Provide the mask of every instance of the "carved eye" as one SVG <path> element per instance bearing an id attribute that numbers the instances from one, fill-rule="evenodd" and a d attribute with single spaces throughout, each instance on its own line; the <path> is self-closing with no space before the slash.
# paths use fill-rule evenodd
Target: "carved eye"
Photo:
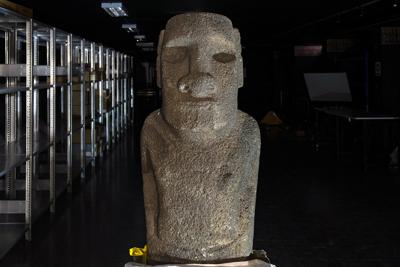
<path id="1" fill-rule="evenodd" d="M 184 47 L 165 47 L 162 54 L 162 59 L 170 63 L 176 63 L 180 62 L 184 60 L 186 56 L 186 48 Z"/>
<path id="2" fill-rule="evenodd" d="M 223 53 L 218 53 L 213 55 L 214 60 L 219 61 L 217 62 L 226 63 L 233 62 L 236 58 L 235 54 L 227 53 L 221 52 Z"/>

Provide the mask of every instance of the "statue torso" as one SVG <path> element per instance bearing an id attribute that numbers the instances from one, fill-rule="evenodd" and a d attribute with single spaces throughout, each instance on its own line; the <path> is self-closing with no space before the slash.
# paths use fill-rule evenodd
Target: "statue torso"
<path id="1" fill-rule="evenodd" d="M 145 146 L 150 159 L 158 197 L 157 235 L 160 241 L 170 243 L 183 249 L 194 247 L 204 248 L 204 253 L 210 253 L 221 248 L 228 246 L 244 234 L 243 230 L 249 226 L 243 224 L 244 213 L 252 213 L 254 208 L 249 203 L 249 198 L 255 198 L 245 189 L 256 185 L 257 177 L 248 177 L 255 157 L 258 161 L 258 150 L 252 149 L 255 143 L 259 143 L 258 128 L 253 136 L 248 134 L 248 129 L 242 129 L 248 117 L 244 112 L 238 118 L 238 127 L 234 128 L 230 133 L 219 141 L 202 143 L 187 142 L 173 133 L 163 120 L 159 112 L 154 112 L 144 129 L 146 136 Z"/>

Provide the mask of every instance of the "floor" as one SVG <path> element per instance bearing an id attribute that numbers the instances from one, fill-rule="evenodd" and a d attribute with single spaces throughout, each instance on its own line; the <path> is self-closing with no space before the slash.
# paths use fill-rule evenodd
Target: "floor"
<path id="1" fill-rule="evenodd" d="M 342 160 L 336 160 L 331 148 L 327 147 L 316 153 L 308 141 L 289 132 L 275 135 L 262 129 L 262 149 L 257 200 L 254 248 L 266 250 L 271 262 L 279 267 L 348 266 L 378 267 L 400 266 L 400 196 L 398 192 L 400 185 L 400 176 L 384 166 L 373 167 L 366 174 L 362 170 L 361 162 L 355 157 L 348 157 Z M 89 179 L 75 186 L 73 195 L 64 194 L 57 207 L 57 212 L 54 216 L 46 215 L 34 225 L 33 240 L 30 244 L 22 240 L 0 263 L 0 267 L 45 267 L 49 266 L 66 267 L 81 267 L 120 266 L 129 261 L 128 248 L 134 245 L 141 246 L 145 243 L 145 231 L 143 203 L 136 131 L 130 132 L 107 158 L 99 163 Z"/>
<path id="2" fill-rule="evenodd" d="M 117 144 L 112 153 L 103 161 L 99 161 L 88 179 L 75 186 L 73 195 L 65 194 L 57 204 L 57 213 L 53 216 L 47 214 L 34 225 L 33 240 L 30 245 L 22 240 L 1 263 L 0 266 L 36 266 L 40 267 L 51 266 L 72 266 L 76 267 L 85 266 L 121 266 L 130 260 L 128 249 L 134 245 L 143 245 L 145 241 L 144 210 L 141 189 L 140 171 L 135 158 L 134 145 L 132 141 L 132 132 L 124 137 L 121 143 Z"/>

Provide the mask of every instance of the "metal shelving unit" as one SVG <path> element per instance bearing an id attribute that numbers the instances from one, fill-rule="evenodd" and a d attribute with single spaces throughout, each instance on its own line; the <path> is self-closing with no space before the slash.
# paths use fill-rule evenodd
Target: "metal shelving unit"
<path id="1" fill-rule="evenodd" d="M 112 148 L 133 120 L 133 78 L 132 74 L 133 58 L 130 56 L 36 21 L 7 9 L 0 7 L 0 42 L 4 42 L 4 53 L 0 52 L 0 98 L 0 106 L 5 110 L 4 121 L 0 121 L 0 128 L 4 128 L 4 136 L 0 132 L 0 258 L 24 235 L 27 240 L 31 240 L 32 223 L 45 211 L 55 212 L 57 196 L 66 191 L 71 192 L 73 180 L 77 178 L 85 179 L 87 165 L 95 166 L 96 159 Z"/>

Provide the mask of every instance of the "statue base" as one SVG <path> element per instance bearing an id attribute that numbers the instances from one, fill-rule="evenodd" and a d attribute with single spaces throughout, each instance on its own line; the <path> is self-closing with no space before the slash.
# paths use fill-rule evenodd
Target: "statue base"
<path id="1" fill-rule="evenodd" d="M 141 264 L 143 263 L 130 262 L 125 264 L 125 267 L 276 267 L 275 265 L 267 263 L 267 262 L 257 259 L 253 259 L 251 260 L 245 261 L 231 262 L 216 264 L 200 264 L 196 263 L 192 264 L 167 264 L 153 265 Z"/>

